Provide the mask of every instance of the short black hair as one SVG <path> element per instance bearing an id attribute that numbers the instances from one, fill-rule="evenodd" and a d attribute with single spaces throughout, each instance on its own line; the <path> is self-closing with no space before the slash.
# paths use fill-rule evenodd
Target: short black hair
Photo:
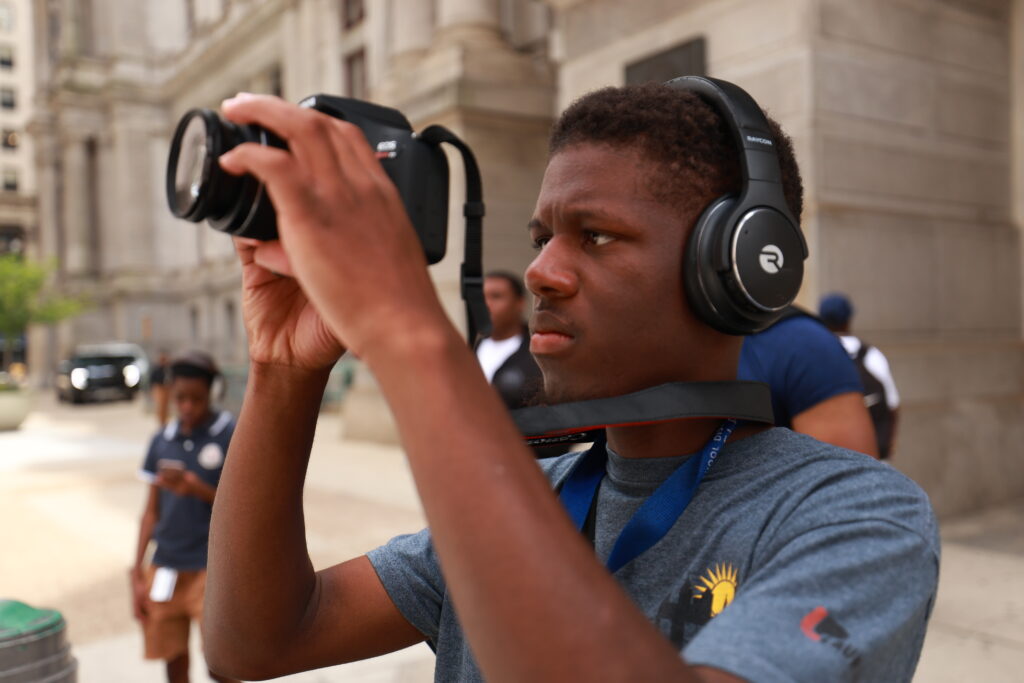
<path id="1" fill-rule="evenodd" d="M 207 370 L 188 363 L 180 362 L 176 362 L 171 365 L 171 376 L 172 380 L 180 378 L 197 379 L 201 379 L 205 381 L 208 387 L 212 387 L 213 382 L 216 376 Z"/>
<path id="2" fill-rule="evenodd" d="M 637 148 L 647 157 L 661 164 L 665 171 L 662 179 L 652 179 L 652 191 L 657 199 L 675 202 L 686 214 L 695 218 L 710 202 L 722 195 L 739 193 L 741 174 L 739 154 L 727 124 L 715 108 L 695 93 L 652 82 L 641 85 L 602 88 L 579 98 L 566 109 L 554 125 L 549 142 L 550 155 L 577 144 L 594 143 L 620 148 Z M 766 114 L 776 145 L 787 206 L 799 222 L 803 203 L 803 187 L 791 140 L 778 124 Z"/>
<path id="3" fill-rule="evenodd" d="M 200 350 L 190 350 L 172 359 L 170 366 L 170 373 L 172 380 L 176 378 L 195 378 L 204 379 L 210 387 L 215 379 L 220 373 L 216 363 L 210 355 Z"/>
<path id="4" fill-rule="evenodd" d="M 508 282 L 516 298 L 521 300 L 525 295 L 525 289 L 522 280 L 511 272 L 499 270 L 488 271 L 484 278 L 493 278 L 502 279 Z"/>

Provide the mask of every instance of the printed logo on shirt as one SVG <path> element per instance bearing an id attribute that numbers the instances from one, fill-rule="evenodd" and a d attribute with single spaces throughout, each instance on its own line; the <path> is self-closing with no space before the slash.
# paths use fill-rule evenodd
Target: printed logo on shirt
<path id="1" fill-rule="evenodd" d="M 718 615 L 735 597 L 738 581 L 738 572 L 731 564 L 718 564 L 706 571 L 705 575 L 700 577 L 695 587 L 693 597 L 699 599 L 709 601 L 709 616 L 713 617 Z"/>
<path id="2" fill-rule="evenodd" d="M 224 460 L 224 454 L 222 448 L 216 443 L 209 443 L 201 449 L 197 457 L 199 464 L 206 469 L 215 469 L 221 466 Z"/>
<path id="3" fill-rule="evenodd" d="M 806 637 L 813 641 L 826 644 L 834 648 L 854 666 L 859 664 L 861 657 L 859 650 L 846 640 L 849 636 L 847 631 L 828 611 L 824 606 L 818 606 L 813 609 L 802 618 L 800 625 L 801 630 Z"/>
<path id="4" fill-rule="evenodd" d="M 703 576 L 684 582 L 665 599 L 660 606 L 655 621 L 661 631 L 675 646 L 682 648 L 707 623 L 721 612 L 735 597 L 739 582 L 739 571 L 729 563 L 719 563 L 707 569 Z"/>

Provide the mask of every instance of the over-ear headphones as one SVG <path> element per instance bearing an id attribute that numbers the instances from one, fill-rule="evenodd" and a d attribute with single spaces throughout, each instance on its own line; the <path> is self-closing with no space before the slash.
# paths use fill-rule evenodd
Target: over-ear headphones
<path id="1" fill-rule="evenodd" d="M 695 314 L 706 323 L 724 333 L 744 335 L 760 331 L 771 325 L 795 299 L 802 282 L 804 260 L 809 253 L 798 223 L 787 206 L 783 190 L 781 172 L 772 132 L 761 109 L 748 93 L 732 83 L 704 77 L 686 76 L 667 81 L 669 87 L 696 92 L 719 113 L 728 125 L 740 154 L 742 186 L 738 195 L 727 195 L 714 200 L 698 218 L 689 237 L 684 258 L 684 279 L 687 298 Z"/>

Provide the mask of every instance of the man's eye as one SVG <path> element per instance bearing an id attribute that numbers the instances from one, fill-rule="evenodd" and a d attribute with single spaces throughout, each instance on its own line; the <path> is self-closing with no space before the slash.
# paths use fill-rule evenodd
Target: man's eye
<path id="1" fill-rule="evenodd" d="M 614 240 L 614 237 L 606 234 L 594 231 L 585 231 L 585 238 L 587 242 L 596 246 L 601 246 L 609 243 Z"/>
<path id="2" fill-rule="evenodd" d="M 532 247 L 536 250 L 542 250 L 550 240 L 550 236 L 541 236 L 543 237 L 538 237 L 532 240 Z"/>

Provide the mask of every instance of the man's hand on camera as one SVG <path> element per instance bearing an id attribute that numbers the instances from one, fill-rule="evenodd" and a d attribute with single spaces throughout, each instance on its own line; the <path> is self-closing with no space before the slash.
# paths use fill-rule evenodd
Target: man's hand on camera
<path id="1" fill-rule="evenodd" d="M 313 370 L 331 367 L 338 359 L 344 350 L 304 293 L 295 279 L 277 274 L 290 274 L 286 258 L 277 243 L 268 244 L 236 237 L 235 244 L 242 266 L 243 282 L 243 314 L 248 335 L 250 359 L 255 363 L 290 366 Z M 256 255 L 258 249 L 265 250 L 263 266 L 257 262 Z"/>
<path id="2" fill-rule="evenodd" d="M 242 94 L 223 103 L 224 116 L 238 123 L 255 124 L 273 131 L 289 144 L 287 150 L 247 143 L 234 148 L 219 159 L 223 169 L 234 174 L 249 173 L 264 181 L 277 214 L 281 243 L 245 244 L 249 267 L 261 268 L 260 276 L 249 276 L 246 296 L 256 298 L 260 287 L 275 284 L 275 301 L 288 286 L 294 287 L 292 301 L 303 296 L 294 282 L 268 283 L 273 271 L 294 275 L 338 339 L 360 356 L 397 337 L 409 341 L 420 330 L 438 329 L 436 323 L 447 321 L 427 272 L 424 254 L 396 190 L 359 129 L 351 124 L 273 97 Z M 249 316 L 297 317 L 300 313 L 252 303 Z M 251 320 L 259 332 L 272 337 L 272 329 L 284 321 Z M 320 350 L 327 346 L 319 332 L 303 338 L 308 342 L 315 339 Z M 273 343 L 260 345 L 271 358 L 281 354 Z M 306 360 L 316 355 L 304 350 L 300 356 Z M 294 346 L 298 338 L 288 340 Z"/>

